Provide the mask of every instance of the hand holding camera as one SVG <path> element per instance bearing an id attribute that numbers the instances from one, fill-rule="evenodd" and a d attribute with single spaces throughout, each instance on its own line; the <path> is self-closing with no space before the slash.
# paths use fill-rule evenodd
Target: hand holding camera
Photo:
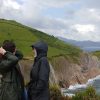
<path id="1" fill-rule="evenodd" d="M 0 50 L 0 54 L 4 55 L 6 53 L 5 48 L 4 50 L 1 46 Z"/>

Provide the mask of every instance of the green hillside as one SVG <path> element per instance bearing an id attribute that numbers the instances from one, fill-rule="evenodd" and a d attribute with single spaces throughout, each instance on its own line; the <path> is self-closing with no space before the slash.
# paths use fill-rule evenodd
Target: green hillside
<path id="1" fill-rule="evenodd" d="M 93 55 L 97 56 L 100 60 L 100 51 L 96 51 L 92 53 L 94 54 Z"/>
<path id="2" fill-rule="evenodd" d="M 79 56 L 79 55 L 81 51 L 80 49 L 76 47 L 65 43 L 58 39 L 53 36 L 47 35 L 47 34 L 42 32 L 35 29 L 33 29 L 29 27 L 23 25 L 15 21 L 10 20 L 0 19 L 0 43 L 1 43 L 5 40 L 7 39 L 8 41 L 8 39 L 13 40 L 16 44 L 19 50 L 20 49 L 22 51 L 26 58 L 27 57 L 31 57 L 32 55 L 32 51 L 30 47 L 31 44 L 39 40 L 42 40 L 48 43 L 49 47 L 49 51 L 48 56 L 50 58 L 56 56 L 63 55 L 67 54 L 65 55 L 72 56 Z"/>

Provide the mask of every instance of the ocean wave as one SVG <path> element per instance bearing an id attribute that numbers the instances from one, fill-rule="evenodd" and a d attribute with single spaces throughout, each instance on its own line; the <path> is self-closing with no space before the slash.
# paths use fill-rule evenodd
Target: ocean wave
<path id="1" fill-rule="evenodd" d="M 63 93 L 66 97 L 66 95 L 69 96 L 73 96 L 76 92 L 85 90 L 87 87 L 91 85 L 92 86 L 97 87 L 94 85 L 98 85 L 95 83 L 99 80 L 100 82 L 100 75 L 96 76 L 95 78 L 89 79 L 87 83 L 85 84 L 80 84 L 70 85 L 69 88 L 66 89 L 64 88 L 61 89 L 62 95 Z M 100 83 L 99 82 L 99 84 L 100 84 Z M 100 85 L 99 86 L 100 88 Z"/>

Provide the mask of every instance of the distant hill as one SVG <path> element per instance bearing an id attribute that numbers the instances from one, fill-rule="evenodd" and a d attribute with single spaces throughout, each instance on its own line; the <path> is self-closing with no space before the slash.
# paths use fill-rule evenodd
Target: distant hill
<path id="1" fill-rule="evenodd" d="M 100 42 L 86 41 L 78 41 L 64 38 L 60 37 L 58 37 L 59 39 L 67 43 L 69 43 L 73 45 L 77 46 L 86 51 L 95 51 L 100 50 Z"/>
<path id="2" fill-rule="evenodd" d="M 1 44 L 4 40 L 8 39 L 7 40 L 9 39 L 15 41 L 16 44 L 18 48 L 19 49 L 24 53 L 25 57 L 31 57 L 33 53 L 32 52 L 31 48 L 30 47 L 31 44 L 39 40 L 42 40 L 48 43 L 49 47 L 49 51 L 48 56 L 50 58 L 56 56 L 62 55 L 75 56 L 79 56 L 79 55 L 82 50 L 77 47 L 64 42 L 60 40 L 59 39 L 42 32 L 37 30 L 21 24 L 15 21 L 11 20 L 0 19 L 0 42 Z"/>

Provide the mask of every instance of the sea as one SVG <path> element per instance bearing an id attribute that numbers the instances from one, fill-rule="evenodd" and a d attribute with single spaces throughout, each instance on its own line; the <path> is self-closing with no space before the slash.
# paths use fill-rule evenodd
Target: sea
<path id="1" fill-rule="evenodd" d="M 95 89 L 97 94 L 100 94 L 100 75 L 96 76 L 95 78 L 89 79 L 87 83 L 85 84 L 80 84 L 70 85 L 69 88 L 65 89 L 66 88 L 61 88 L 61 91 L 63 95 L 67 96 L 71 96 L 75 95 L 76 92 L 87 90 L 85 89 L 89 86 L 93 86 Z"/>

